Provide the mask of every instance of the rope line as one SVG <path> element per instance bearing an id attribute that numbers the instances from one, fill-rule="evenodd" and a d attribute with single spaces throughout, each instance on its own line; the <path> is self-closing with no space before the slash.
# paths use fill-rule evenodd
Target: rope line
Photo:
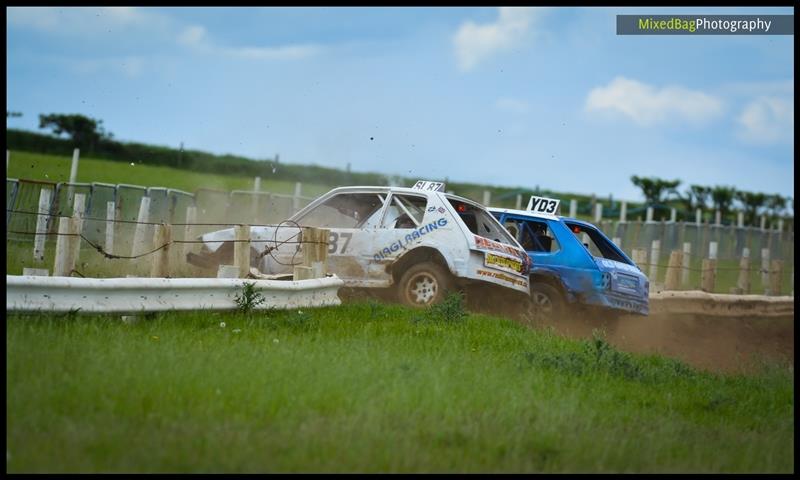
<path id="1" fill-rule="evenodd" d="M 107 222 L 129 224 L 157 225 L 161 225 L 167 222 L 141 222 L 134 220 L 113 219 L 90 217 L 80 217 L 85 221 Z M 245 225 L 242 223 L 169 223 L 170 225 L 177 226 L 230 226 Z M 27 215 L 31 215 L 64 218 L 70 218 L 70 216 L 47 213 L 7 209 L 7 213 L 17 213 Z M 247 224 L 252 227 L 277 227 L 281 224 Z"/>

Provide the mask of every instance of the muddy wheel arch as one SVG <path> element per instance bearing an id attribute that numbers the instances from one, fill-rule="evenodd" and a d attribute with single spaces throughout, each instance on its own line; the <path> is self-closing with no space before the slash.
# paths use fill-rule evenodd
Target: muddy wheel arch
<path id="1" fill-rule="evenodd" d="M 457 277 L 452 267 L 441 253 L 436 249 L 429 247 L 418 247 L 404 254 L 395 261 L 387 266 L 387 271 L 391 276 L 394 284 L 396 284 L 404 272 L 416 264 L 424 262 L 432 262 L 443 266 L 453 277 Z"/>

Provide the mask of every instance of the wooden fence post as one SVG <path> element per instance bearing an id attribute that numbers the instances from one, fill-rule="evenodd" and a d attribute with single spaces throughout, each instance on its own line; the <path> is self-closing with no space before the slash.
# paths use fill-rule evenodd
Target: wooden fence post
<path id="1" fill-rule="evenodd" d="M 303 227 L 301 236 L 303 256 L 303 260 L 302 265 L 294 268 L 293 280 L 302 280 L 312 278 L 320 278 L 325 276 L 327 272 L 327 261 L 329 230 L 310 227 Z"/>
<path id="2" fill-rule="evenodd" d="M 251 230 L 249 225 L 236 225 L 234 228 L 235 235 L 234 250 L 234 264 L 238 270 L 238 278 L 246 278 L 249 272 L 250 266 L 250 242 L 249 244 Z"/>
<path id="3" fill-rule="evenodd" d="M 741 212 L 741 211 L 737 213 L 737 227 L 739 228 L 743 228 L 744 226 L 744 212 Z"/>
<path id="4" fill-rule="evenodd" d="M 135 256 L 145 251 L 146 249 L 144 244 L 146 240 L 147 223 L 149 218 L 150 197 L 144 195 L 141 199 L 131 251 L 131 256 Z"/>
<path id="5" fill-rule="evenodd" d="M 652 240 L 651 246 L 649 275 L 651 283 L 657 283 L 658 267 L 658 263 L 660 256 L 660 240 Z"/>
<path id="6" fill-rule="evenodd" d="M 706 292 L 713 292 L 715 287 L 716 267 L 716 259 L 703 259 L 702 264 L 702 270 L 701 289 Z"/>
<path id="7" fill-rule="evenodd" d="M 196 218 L 197 210 L 195 206 L 188 206 L 186 210 L 186 216 L 184 234 L 183 241 L 190 241 L 194 240 L 194 223 L 196 222 Z M 186 256 L 192 250 L 193 244 L 191 243 L 183 243 L 183 260 Z"/>
<path id="8" fill-rule="evenodd" d="M 577 200 L 575 199 L 571 199 L 570 202 L 569 217 L 574 218 L 576 218 L 577 212 Z"/>
<path id="9" fill-rule="evenodd" d="M 597 202 L 595 206 L 594 219 L 594 221 L 597 225 L 602 219 L 602 213 L 603 207 L 602 203 Z"/>
<path id="10" fill-rule="evenodd" d="M 107 204 L 106 215 L 107 219 L 106 224 L 106 231 L 104 248 L 107 254 L 113 254 L 114 244 L 114 237 L 116 214 L 116 206 L 114 201 L 108 201 Z"/>
<path id="11" fill-rule="evenodd" d="M 697 210 L 696 208 L 695 221 L 697 227 L 700 227 L 702 223 L 702 211 L 699 207 Z"/>
<path id="12" fill-rule="evenodd" d="M 515 209 L 520 210 L 521 210 L 522 196 L 521 194 L 517 194 L 516 196 Z"/>
<path id="13" fill-rule="evenodd" d="M 488 207 L 490 203 L 491 199 L 491 192 L 488 190 L 484 190 L 483 193 L 483 199 L 482 203 L 483 205 Z"/>
<path id="14" fill-rule="evenodd" d="M 620 212 L 620 223 L 625 223 L 627 220 L 627 205 L 626 201 L 622 201 L 621 203 Z"/>
<path id="15" fill-rule="evenodd" d="M 645 270 L 645 265 L 647 262 L 647 253 L 646 249 L 640 248 L 634 248 L 632 251 L 632 259 L 637 266 L 644 272 Z"/>
<path id="16" fill-rule="evenodd" d="M 150 277 L 161 278 L 166 278 L 170 277 L 170 249 L 172 240 L 171 225 L 163 224 L 155 225 L 154 238 L 154 249 L 166 245 L 154 253 L 153 255 L 150 273 Z"/>
<path id="17" fill-rule="evenodd" d="M 677 219 L 677 212 L 675 208 L 671 208 L 670 213 L 670 221 L 671 223 L 675 223 Z"/>
<path id="18" fill-rule="evenodd" d="M 67 235 L 71 234 L 72 220 L 70 217 L 59 217 L 58 230 L 56 245 L 55 259 L 53 269 L 53 276 L 68 276 L 71 272 L 73 267 L 69 265 L 71 237 Z"/>
<path id="19" fill-rule="evenodd" d="M 682 266 L 681 279 L 681 284 L 683 288 L 687 288 L 689 283 L 690 274 L 691 250 L 692 245 L 691 242 L 683 242 Z"/>
<path id="20" fill-rule="evenodd" d="M 680 275 L 682 267 L 682 262 L 683 252 L 680 250 L 673 250 L 670 255 L 669 263 L 667 269 L 665 283 L 665 290 L 678 290 L 680 283 Z"/>
<path id="21" fill-rule="evenodd" d="M 295 184 L 295 188 L 293 198 L 293 206 L 294 212 L 296 212 L 300 210 L 300 198 L 302 190 L 302 183 L 300 182 L 296 182 Z"/>
<path id="22" fill-rule="evenodd" d="M 769 295 L 770 291 L 768 281 L 769 283 L 769 275 L 768 277 L 770 262 L 770 250 L 767 248 L 761 248 L 761 281 L 763 290 L 765 295 Z"/>
<path id="23" fill-rule="evenodd" d="M 771 261 L 770 278 L 770 294 L 776 296 L 781 294 L 782 286 L 782 274 L 783 264 L 782 260 L 775 259 Z"/>
<path id="24" fill-rule="evenodd" d="M 720 210 L 716 210 L 715 213 L 715 226 L 720 226 L 721 224 L 721 212 Z"/>
<path id="25" fill-rule="evenodd" d="M 750 294 L 750 253 L 747 247 L 743 248 L 742 257 L 740 260 L 740 265 L 739 275 L 737 280 L 736 293 L 741 294 Z"/>
<path id="26" fill-rule="evenodd" d="M 51 199 L 51 189 L 42 188 L 40 192 L 36 225 L 36 233 L 34 241 L 33 259 L 38 263 L 43 262 L 46 242 L 46 238 L 47 222 Z"/>
<path id="27" fill-rule="evenodd" d="M 646 222 L 652 222 L 653 220 L 653 216 L 654 212 L 653 207 L 647 207 L 646 212 Z"/>

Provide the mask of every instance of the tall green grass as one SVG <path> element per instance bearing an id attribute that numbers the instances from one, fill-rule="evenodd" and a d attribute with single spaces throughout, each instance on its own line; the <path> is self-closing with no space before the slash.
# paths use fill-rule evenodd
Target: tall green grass
<path id="1" fill-rule="evenodd" d="M 428 312 L 362 302 L 348 306 L 263 313 L 168 313 L 126 324 L 117 317 L 11 315 L 7 320 L 7 472 L 792 472 L 794 439 L 793 373 L 774 366 L 752 376 L 725 376 L 697 371 L 679 362 L 654 356 L 637 356 L 616 351 L 599 337 L 590 341 L 567 340 L 548 331 L 530 330 L 505 319 L 472 314 L 461 317 L 448 309 Z"/>

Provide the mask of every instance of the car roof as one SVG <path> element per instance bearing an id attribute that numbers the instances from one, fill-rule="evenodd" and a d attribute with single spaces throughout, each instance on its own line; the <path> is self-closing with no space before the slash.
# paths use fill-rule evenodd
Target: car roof
<path id="1" fill-rule="evenodd" d="M 597 227 L 589 222 L 571 217 L 555 216 L 541 214 L 531 211 L 516 209 L 493 207 L 488 207 L 488 211 L 495 213 L 508 213 L 523 216 L 548 220 L 568 221 L 574 223 L 584 226 Z"/>
<path id="2" fill-rule="evenodd" d="M 445 197 L 448 199 L 453 199 L 485 208 L 487 208 L 476 201 L 453 194 L 439 191 L 427 191 L 408 187 L 390 186 L 344 186 L 335 188 L 323 195 L 327 196 L 335 193 L 382 192 L 387 192 L 413 194 L 436 195 Z"/>

